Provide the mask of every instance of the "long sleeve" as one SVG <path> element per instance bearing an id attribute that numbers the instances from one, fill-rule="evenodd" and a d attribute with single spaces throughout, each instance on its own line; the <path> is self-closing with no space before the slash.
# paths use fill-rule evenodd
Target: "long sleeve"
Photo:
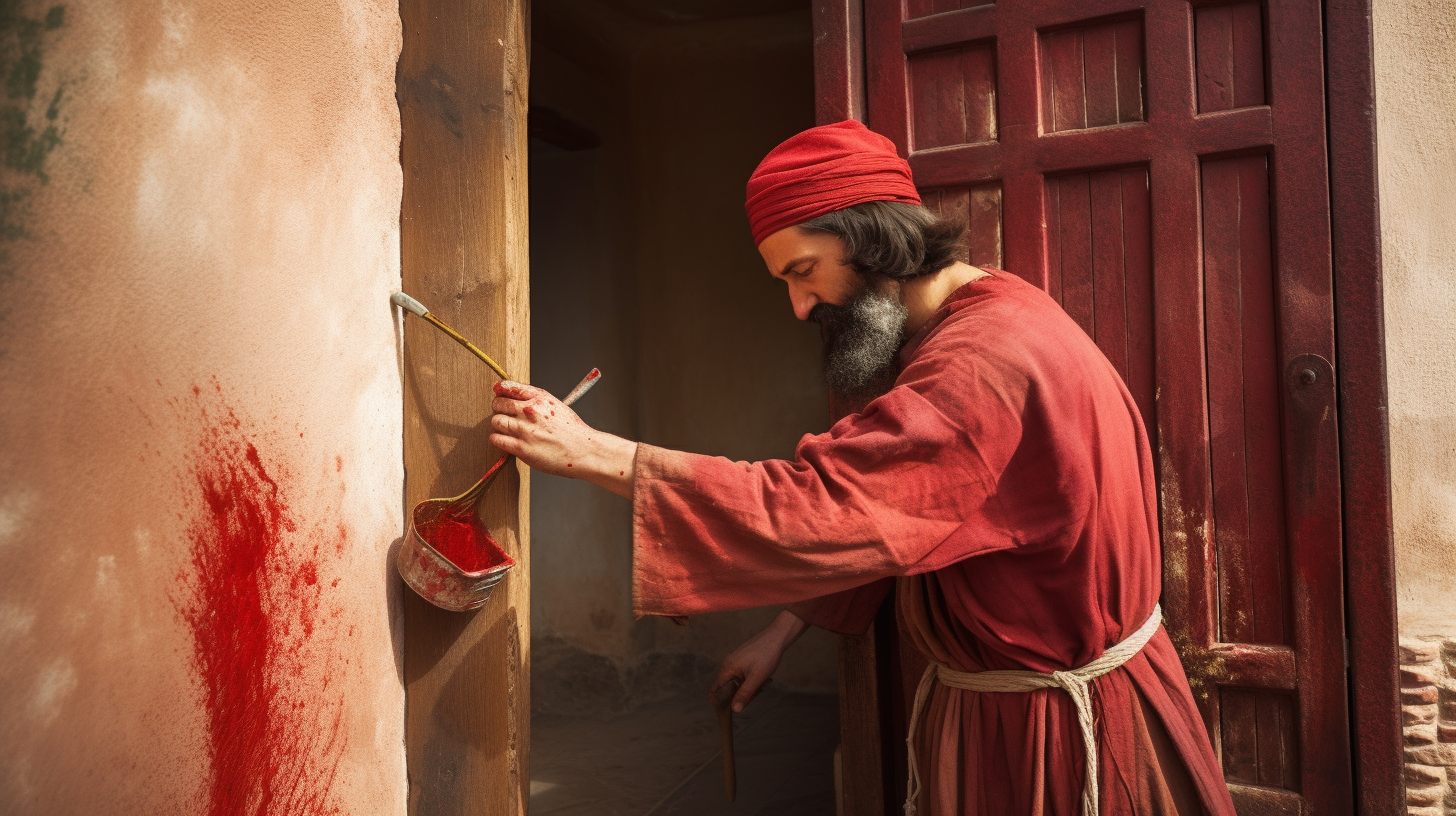
<path id="1" fill-rule="evenodd" d="M 639 613 L 677 615 L 783 602 L 810 623 L 845 632 L 864 632 L 893 576 L 916 576 L 899 596 L 901 636 L 921 652 L 957 670 L 1056 670 L 1085 665 L 1142 624 L 1160 597 L 1162 575 L 1151 450 L 1133 399 L 1095 343 L 1046 294 L 1003 273 L 968 284 L 947 300 L 941 322 L 916 335 L 901 354 L 906 365 L 894 389 L 821 435 L 803 438 L 793 460 L 745 463 L 639 447 L 635 497 L 635 604 Z M 921 812 L 952 815 L 1077 811 L 1082 782 L 1082 741 L 1072 698 L 1057 691 L 982 694 L 936 685 L 925 705 L 917 746 L 925 788 Z M 1171 641 L 1161 632 L 1125 666 L 1095 681 L 1102 813 L 1114 816 L 1175 811 L 1170 792 L 1196 790 L 1204 812 L 1229 816 L 1234 808 Z M 1161 729 L 1190 773 L 1183 778 L 1163 766 L 1153 737 Z"/>
<path id="2" fill-rule="evenodd" d="M 822 434 L 803 437 L 793 459 L 745 463 L 639 445 L 634 500 L 634 604 L 638 614 L 681 615 L 807 600 L 858 587 L 880 578 L 929 572 L 972 555 L 1016 546 L 997 495 L 998 481 L 1019 447 L 1027 388 L 1013 366 L 996 366 L 997 356 L 953 354 L 962 343 L 931 343 L 904 369 L 894 389 Z"/>
<path id="3" fill-rule="evenodd" d="M 867 632 L 879 609 L 894 586 L 894 578 L 883 578 L 861 586 L 830 595 L 789 604 L 788 610 L 808 623 L 838 634 L 851 635 L 861 635 Z"/>

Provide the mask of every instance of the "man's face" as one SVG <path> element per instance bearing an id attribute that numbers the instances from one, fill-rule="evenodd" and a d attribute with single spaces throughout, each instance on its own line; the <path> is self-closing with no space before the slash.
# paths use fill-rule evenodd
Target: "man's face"
<path id="1" fill-rule="evenodd" d="M 770 235 L 758 247 L 772 275 L 786 282 L 796 318 L 818 322 L 825 348 L 824 369 L 827 385 L 837 396 L 853 401 L 866 401 L 884 392 L 893 384 L 895 358 L 902 344 L 907 313 L 899 298 L 899 284 L 885 277 L 873 282 L 842 262 L 846 253 L 842 241 L 833 235 L 790 227 Z"/>

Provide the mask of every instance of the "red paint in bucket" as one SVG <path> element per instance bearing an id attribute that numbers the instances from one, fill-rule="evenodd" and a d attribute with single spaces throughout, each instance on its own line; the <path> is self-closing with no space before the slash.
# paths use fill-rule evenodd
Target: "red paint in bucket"
<path id="1" fill-rule="evenodd" d="M 417 532 L 430 546 L 455 565 L 466 572 L 480 572 L 505 562 L 505 553 L 489 533 L 472 517 L 443 516 L 416 528 Z"/>

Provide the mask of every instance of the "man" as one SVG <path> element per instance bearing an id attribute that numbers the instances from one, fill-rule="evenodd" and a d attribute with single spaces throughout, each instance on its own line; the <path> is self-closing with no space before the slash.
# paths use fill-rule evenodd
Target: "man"
<path id="1" fill-rule="evenodd" d="M 824 434 L 803 437 L 792 461 L 734 462 L 642 445 L 592 430 L 545 391 L 508 382 L 497 385 L 491 442 L 543 472 L 587 479 L 634 501 L 634 605 L 638 614 L 682 615 L 779 603 L 791 604 L 769 628 L 727 658 L 718 680 L 743 679 L 734 707 L 741 710 L 807 624 L 862 634 L 895 580 L 901 631 L 931 662 L 914 699 L 907 814 L 1234 814 L 1228 791 L 1157 606 L 1161 571 L 1153 471 L 1146 434 L 1131 396 L 1099 349 L 1045 293 L 1004 272 L 979 269 L 954 259 L 958 234 L 922 207 L 907 166 L 887 140 L 852 121 L 800 133 L 769 153 L 749 181 L 747 208 L 756 243 L 771 273 L 785 282 L 797 317 L 821 323 L 827 376 L 836 403 L 858 407 Z"/>

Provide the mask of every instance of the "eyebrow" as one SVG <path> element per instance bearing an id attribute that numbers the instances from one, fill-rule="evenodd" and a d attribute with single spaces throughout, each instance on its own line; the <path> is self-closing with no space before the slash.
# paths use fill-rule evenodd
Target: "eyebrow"
<path id="1" fill-rule="evenodd" d="M 792 260 L 783 266 L 777 274 L 780 277 L 784 277 L 790 274 L 795 267 L 805 262 L 817 260 L 814 255 L 806 255 Z"/>

